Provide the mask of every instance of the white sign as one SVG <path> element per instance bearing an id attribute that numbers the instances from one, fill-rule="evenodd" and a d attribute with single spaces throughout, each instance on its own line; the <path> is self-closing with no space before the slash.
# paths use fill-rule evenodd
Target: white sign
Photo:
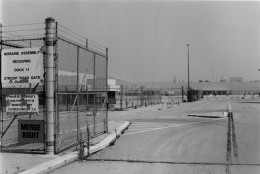
<path id="1" fill-rule="evenodd" d="M 1 69 L 2 73 L 2 83 L 5 84 L 26 83 L 39 83 L 42 81 L 43 77 L 43 56 L 40 50 L 40 48 L 24 48 L 20 49 L 3 49 L 1 55 L 2 61 L 2 65 Z"/>
<path id="2" fill-rule="evenodd" d="M 34 113 L 38 113 L 39 104 L 38 95 L 34 94 L 29 94 L 23 95 L 17 94 L 19 95 L 14 94 L 12 95 L 10 95 L 6 96 L 6 113 L 22 113 L 27 112 Z"/>

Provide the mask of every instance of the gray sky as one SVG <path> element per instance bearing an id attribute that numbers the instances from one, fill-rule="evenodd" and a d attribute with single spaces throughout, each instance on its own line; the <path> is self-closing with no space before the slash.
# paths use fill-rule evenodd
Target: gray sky
<path id="1" fill-rule="evenodd" d="M 105 1 L 47 0 L 0 0 L 0 17 L 2 25 L 42 22 L 48 17 L 52 17 L 62 25 L 88 38 L 109 48 L 109 76 L 115 76 L 137 82 L 158 81 L 172 81 L 175 75 L 178 80 L 183 80 L 187 81 L 187 48 L 186 43 L 190 43 L 190 78 L 192 81 L 205 80 L 219 80 L 222 76 L 227 79 L 231 76 L 240 76 L 247 80 L 260 80 L 260 73 L 258 70 L 260 67 L 260 2 L 237 2 L 231 1 L 227 2 L 219 1 L 212 2 L 206 1 L 201 2 L 197 1 L 182 2 L 172 1 L 142 1 L 138 0 L 134 1 Z"/>

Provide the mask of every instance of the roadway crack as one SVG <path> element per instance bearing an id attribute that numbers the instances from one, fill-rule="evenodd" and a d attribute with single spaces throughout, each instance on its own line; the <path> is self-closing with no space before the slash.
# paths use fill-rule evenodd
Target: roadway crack
<path id="1" fill-rule="evenodd" d="M 152 163 L 169 164 L 176 164 L 193 165 L 222 165 L 226 166 L 228 171 L 229 171 L 229 166 L 240 166 L 244 165 L 251 166 L 260 166 L 260 164 L 247 164 L 245 163 L 231 164 L 228 162 L 191 162 L 179 161 L 181 162 L 173 161 L 163 161 L 149 160 L 145 160 L 127 159 L 115 159 L 97 158 L 93 159 L 89 158 L 85 158 L 85 161 L 96 162 L 121 162 L 138 163 Z"/>

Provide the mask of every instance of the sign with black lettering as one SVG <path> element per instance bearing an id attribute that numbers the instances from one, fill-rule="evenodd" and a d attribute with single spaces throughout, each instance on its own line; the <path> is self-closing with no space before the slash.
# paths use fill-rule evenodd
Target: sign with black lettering
<path id="1" fill-rule="evenodd" d="M 39 83 L 43 81 L 43 57 L 42 53 L 38 47 L 37 48 L 33 48 L 11 49 L 3 49 L 1 53 L 1 57 L 2 65 L 1 69 L 2 71 L 2 83 L 6 84 L 27 83 Z"/>
<path id="2" fill-rule="evenodd" d="M 39 103 L 38 95 L 34 94 L 12 94 L 6 96 L 6 113 L 38 113 Z"/>
<path id="3" fill-rule="evenodd" d="M 23 143 L 21 144 L 28 143 L 44 143 L 44 121 L 42 120 L 20 120 L 22 119 L 18 120 L 18 139 L 19 143 Z"/>

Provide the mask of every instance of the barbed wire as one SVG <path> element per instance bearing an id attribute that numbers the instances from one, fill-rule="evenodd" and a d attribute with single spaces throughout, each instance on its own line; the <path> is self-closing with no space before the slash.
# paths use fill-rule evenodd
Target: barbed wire
<path id="1" fill-rule="evenodd" d="M 92 46 L 94 44 L 104 49 L 105 49 L 107 48 L 101 45 L 102 44 L 97 43 L 94 41 L 87 38 L 86 37 L 79 34 L 71 30 L 66 27 L 63 26 L 59 24 L 57 25 L 71 32 L 76 35 L 85 39 L 88 39 L 88 41 L 93 43 Z"/>
<path id="2" fill-rule="evenodd" d="M 14 38 L 15 37 L 20 38 L 31 37 L 35 37 L 42 36 L 43 38 L 44 34 L 34 34 L 22 35 L 18 35 L 6 32 L 3 34 L 7 34 L 12 36 L 2 36 L 2 38 Z"/>
<path id="3" fill-rule="evenodd" d="M 96 51 L 100 53 L 105 55 L 106 50 L 104 49 L 102 49 L 92 44 L 89 43 L 87 44 L 92 46 L 87 49 L 91 49 L 92 51 Z M 59 29 L 57 30 L 60 31 L 64 33 L 73 37 L 74 38 L 78 39 L 78 41 L 82 42 L 84 46 L 83 47 L 86 45 L 86 41 L 83 40 L 79 38 L 72 35 L 71 34 Z M 61 36 L 65 38 L 67 37 L 62 36 L 64 35 L 58 34 L 58 36 Z M 95 49 L 92 49 L 92 47 L 95 47 Z M 67 39 L 69 39 L 68 37 Z"/>
<path id="4" fill-rule="evenodd" d="M 96 48 L 97 49 L 98 49 L 101 51 L 106 51 L 104 49 L 100 49 L 101 48 L 97 47 L 94 45 L 90 43 L 87 43 L 90 45 Z"/>
<path id="5" fill-rule="evenodd" d="M 21 24 L 7 25 L 2 25 L 2 27 L 12 27 L 23 26 L 27 26 L 25 25 L 29 26 L 27 25 L 33 25 L 46 24 L 44 23 L 30 23 L 26 24 Z"/>
<path id="6" fill-rule="evenodd" d="M 22 36 L 17 35 L 6 32 L 4 34 L 12 35 L 8 37 L 17 37 L 20 38 L 18 37 L 22 38 Z"/>
<path id="7" fill-rule="evenodd" d="M 82 40 L 82 39 L 75 36 L 63 30 L 59 29 L 57 29 L 57 30 L 66 34 L 82 42 L 86 44 L 86 40 Z"/>
<path id="8" fill-rule="evenodd" d="M 41 29 L 31 29 L 17 30 L 10 30 L 2 31 L 2 33 L 11 32 L 21 32 L 24 31 L 22 32 L 26 31 L 24 32 L 35 31 L 44 31 L 44 28 L 39 28 Z"/>

